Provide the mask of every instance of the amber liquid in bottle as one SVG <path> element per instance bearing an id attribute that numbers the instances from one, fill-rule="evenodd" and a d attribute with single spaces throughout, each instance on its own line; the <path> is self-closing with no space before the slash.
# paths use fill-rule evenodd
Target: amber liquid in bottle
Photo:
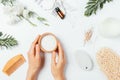
<path id="1" fill-rule="evenodd" d="M 64 19 L 65 17 L 65 16 L 62 11 L 61 11 L 59 7 L 56 7 L 55 10 L 61 19 Z"/>

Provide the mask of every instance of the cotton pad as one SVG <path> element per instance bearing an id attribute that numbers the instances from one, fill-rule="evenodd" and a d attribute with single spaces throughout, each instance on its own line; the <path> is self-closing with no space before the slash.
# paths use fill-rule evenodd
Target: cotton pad
<path id="1" fill-rule="evenodd" d="M 80 50 L 76 51 L 76 53 L 75 58 L 77 63 L 80 67 L 82 69 L 87 71 L 92 70 L 93 66 L 93 62 L 91 58 L 86 51 L 82 50 Z"/>
<path id="2" fill-rule="evenodd" d="M 57 46 L 57 39 L 56 38 L 53 34 L 49 33 L 45 33 L 47 34 L 43 34 L 41 38 L 40 43 L 41 49 L 45 52 L 51 52 L 55 50 L 56 50 Z"/>
<path id="3" fill-rule="evenodd" d="M 107 19 L 103 21 L 100 25 L 98 29 L 100 35 L 107 38 L 111 38 L 120 36 L 120 20 L 113 18 L 107 18 Z"/>

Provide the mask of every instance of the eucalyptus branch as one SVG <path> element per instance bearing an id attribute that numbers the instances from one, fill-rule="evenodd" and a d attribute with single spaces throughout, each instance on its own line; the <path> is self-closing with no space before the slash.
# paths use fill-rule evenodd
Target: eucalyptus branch
<path id="1" fill-rule="evenodd" d="M 38 26 L 29 20 L 30 19 L 25 18 L 24 19 L 29 22 L 32 26 Z"/>
<path id="2" fill-rule="evenodd" d="M 29 14 L 30 17 L 36 16 L 37 20 L 38 20 L 43 24 L 47 26 L 49 26 L 49 24 L 48 24 L 46 19 L 42 17 L 40 17 L 37 13 L 30 11 Z"/>
<path id="3" fill-rule="evenodd" d="M 28 19 L 26 18 L 22 15 L 17 15 L 21 20 L 24 19 L 33 26 L 38 26 L 32 22 Z"/>
<path id="4" fill-rule="evenodd" d="M 38 20 L 42 23 L 47 26 L 49 26 L 49 24 L 45 22 L 48 21 L 46 19 L 41 17 L 37 17 Z"/>

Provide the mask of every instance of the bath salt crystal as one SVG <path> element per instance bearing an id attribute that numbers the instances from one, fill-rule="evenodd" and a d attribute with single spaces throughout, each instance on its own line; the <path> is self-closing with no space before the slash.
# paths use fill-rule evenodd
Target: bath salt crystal
<path id="1" fill-rule="evenodd" d="M 41 40 L 41 46 L 44 50 L 48 51 L 52 51 L 55 50 L 56 46 L 57 46 L 57 42 L 55 37 L 52 35 L 48 35 L 44 36 Z"/>

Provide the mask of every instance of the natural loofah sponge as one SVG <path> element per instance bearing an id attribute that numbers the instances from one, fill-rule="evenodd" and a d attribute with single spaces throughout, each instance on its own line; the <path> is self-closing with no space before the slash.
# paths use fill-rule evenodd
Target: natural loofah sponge
<path id="1" fill-rule="evenodd" d="M 107 75 L 108 79 L 109 80 L 120 80 L 120 56 L 115 53 L 112 49 L 106 48 L 104 48 L 100 50 L 97 54 L 97 61 L 102 71 Z"/>

